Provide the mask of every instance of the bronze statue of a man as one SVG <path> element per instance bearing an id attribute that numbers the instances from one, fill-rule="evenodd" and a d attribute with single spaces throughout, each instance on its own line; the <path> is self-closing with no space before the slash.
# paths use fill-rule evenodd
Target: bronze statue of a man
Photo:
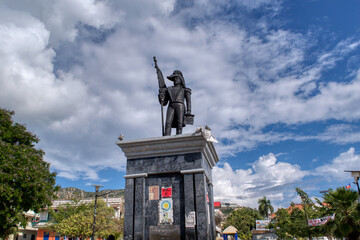
<path id="1" fill-rule="evenodd" d="M 178 70 L 175 70 L 172 75 L 166 77 L 172 82 L 173 80 L 174 86 L 170 87 L 166 87 L 165 83 L 163 79 L 162 74 L 156 63 L 156 59 L 154 57 L 155 63 L 155 67 L 157 70 L 159 82 L 159 101 L 162 106 L 169 104 L 166 115 L 165 129 L 163 135 L 167 136 L 171 135 L 171 128 L 176 128 L 176 134 L 182 134 L 183 127 L 187 124 L 193 124 L 194 115 L 191 114 L 191 89 L 186 87 L 184 78 L 182 72 Z M 184 105 L 186 100 L 186 106 Z"/>

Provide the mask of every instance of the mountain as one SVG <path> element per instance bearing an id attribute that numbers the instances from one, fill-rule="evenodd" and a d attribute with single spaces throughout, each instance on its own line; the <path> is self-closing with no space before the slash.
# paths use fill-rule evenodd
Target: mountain
<path id="1" fill-rule="evenodd" d="M 54 194 L 58 197 L 57 200 L 70 200 L 75 199 L 94 198 L 95 196 L 95 192 L 87 192 L 83 190 L 77 188 L 71 187 L 62 188 L 60 187 L 58 191 Z M 117 189 L 113 190 L 103 190 L 99 191 L 98 195 L 106 197 L 106 193 L 110 193 L 107 195 L 110 197 L 124 197 L 124 189 Z"/>

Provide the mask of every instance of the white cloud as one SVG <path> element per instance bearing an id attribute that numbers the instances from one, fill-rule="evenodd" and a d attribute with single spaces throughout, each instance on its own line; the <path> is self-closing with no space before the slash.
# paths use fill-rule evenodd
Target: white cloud
<path id="1" fill-rule="evenodd" d="M 213 173 L 214 191 L 215 199 L 227 202 L 235 202 L 243 206 L 257 207 L 257 200 L 264 195 L 273 202 L 277 202 L 281 201 L 285 198 L 287 193 L 293 191 L 292 185 L 302 180 L 303 177 L 308 174 L 306 171 L 301 170 L 299 166 L 283 162 L 278 162 L 274 154 L 270 152 L 270 154 L 262 156 L 252 164 L 252 167 L 248 169 L 232 169 L 228 163 L 224 163 L 223 167 L 215 166 L 213 169 Z"/>
<path id="2" fill-rule="evenodd" d="M 327 163 L 326 162 L 319 167 L 305 171 L 298 165 L 284 162 L 279 162 L 273 153 L 262 156 L 247 169 L 234 169 L 226 162 L 221 166 L 215 166 L 213 169 L 213 179 L 215 200 L 226 202 L 235 202 L 243 206 L 257 207 L 257 200 L 263 196 L 271 200 L 272 204 L 277 207 L 282 207 L 287 206 L 292 201 L 299 202 L 299 198 L 294 190 L 297 186 L 310 193 L 312 191 L 318 192 L 319 188 L 325 183 L 324 187 L 328 187 L 328 183 L 343 184 L 343 181 L 350 178 L 350 173 L 343 170 L 360 170 L 360 155 L 355 152 L 355 148 L 351 147 L 348 151 L 341 153 L 336 157 Z"/>
<path id="3" fill-rule="evenodd" d="M 117 9 L 116 11 L 108 6 L 109 1 L 83 0 L 63 0 L 47 1 L 37 0 L 29 2 L 30 1 L 18 1 L 6 0 L 1 3 L 9 9 L 15 9 L 21 12 L 26 12 L 31 14 L 35 18 L 39 19 L 44 25 L 47 30 L 51 32 L 50 39 L 50 44 L 56 47 L 66 41 L 74 41 L 77 35 L 77 25 L 80 23 L 86 24 L 98 28 L 102 27 L 107 28 L 113 27 L 118 22 L 122 20 L 123 14 L 121 10 Z M 13 15 L 13 19 L 16 19 L 17 15 Z"/>
<path id="4" fill-rule="evenodd" d="M 351 173 L 345 172 L 343 171 L 346 170 L 356 170 L 354 171 L 360 170 L 360 155 L 355 153 L 355 148 L 351 147 L 348 151 L 342 153 L 331 161 L 331 163 L 325 164 L 315 169 L 314 173 L 312 174 L 322 176 L 329 181 L 331 180 L 335 181 L 339 181 L 344 180 L 349 178 L 350 174 Z"/>
<path id="5" fill-rule="evenodd" d="M 359 127 L 354 125 L 348 124 L 335 124 L 327 127 L 324 132 L 317 134 L 319 135 L 311 136 L 299 136 L 293 137 L 297 140 L 303 141 L 311 139 L 313 139 L 332 142 L 338 144 L 342 144 L 355 143 L 360 142 L 360 134 Z"/>
<path id="6" fill-rule="evenodd" d="M 101 179 L 98 174 L 98 171 L 103 169 L 102 167 L 89 165 L 89 163 L 81 163 L 81 161 L 77 160 L 77 156 L 73 156 L 72 158 L 62 159 L 60 161 L 55 159 L 47 158 L 47 159 L 51 164 L 51 168 L 57 170 L 57 176 L 60 177 L 66 178 L 72 180 L 80 180 L 78 179 L 91 180 L 101 182 L 106 182 L 109 180 L 105 179 Z"/>
<path id="7" fill-rule="evenodd" d="M 254 148 L 260 143 L 272 143 L 292 139 L 301 140 L 313 138 L 340 143 L 360 140 L 348 130 L 342 142 L 333 136 L 341 130 L 328 129 L 326 133 L 309 137 L 263 130 L 266 126 L 279 123 L 287 126 L 336 119 L 340 121 L 359 120 L 360 113 L 356 105 L 359 101 L 360 80 L 359 75 L 352 75 L 352 81 L 340 82 L 331 79 L 322 84 L 322 74 L 333 67 L 347 55 L 358 49 L 359 41 L 348 39 L 340 42 L 332 49 L 322 50 L 314 64 L 305 65 L 311 35 L 301 34 L 284 29 L 271 30 L 267 28 L 266 19 L 261 19 L 260 27 L 261 35 L 250 32 L 240 23 L 229 22 L 216 15 L 226 3 L 207 1 L 196 1 L 181 11 L 175 12 L 181 5 L 172 0 L 164 1 L 102 1 L 89 0 L 65 1 L 4 1 L 0 16 L 0 62 L 0 100 L 3 106 L 16 111 L 16 117 L 30 126 L 42 139 L 41 146 L 47 153 L 48 159 L 61 176 L 72 179 L 76 176 L 92 179 L 98 179 L 96 172 L 104 166 L 124 170 L 125 161 L 122 152 L 113 144 L 120 132 L 128 139 L 159 136 L 161 131 L 156 76 L 152 64 L 152 56 L 156 55 L 165 76 L 177 68 L 183 71 L 187 85 L 193 89 L 193 111 L 195 115 L 195 125 L 186 127 L 185 132 L 193 131 L 195 127 L 209 125 L 214 131 L 215 136 L 224 142 L 218 149 L 222 156 L 232 155 L 244 150 Z M 279 10 L 279 0 L 275 3 L 259 0 L 238 3 L 248 9 L 267 7 L 272 7 L 271 14 Z M 85 36 L 79 36 L 79 24 L 90 25 L 103 38 L 101 42 L 93 42 Z M 280 184 L 291 176 L 267 176 Z M 212 16 L 202 21 L 187 22 L 188 17 L 195 17 L 198 12 L 197 20 L 207 15 Z M 253 165 L 260 171 L 269 174 L 259 165 Z M 102 32 L 104 28 L 113 30 L 109 34 Z M 70 53 L 58 52 L 66 48 Z M 54 74 L 54 65 L 60 70 Z M 256 175 L 245 172 L 235 174 Z M 63 62 L 68 68 L 61 69 Z M 273 163 L 279 167 L 284 163 Z"/>
<path id="8" fill-rule="evenodd" d="M 69 117 L 78 109 L 84 106 L 83 98 L 86 98 L 86 86 L 80 80 L 72 78 L 72 74 L 62 75 L 58 78 L 54 75 L 52 61 L 55 55 L 54 50 L 48 47 L 49 33 L 41 22 L 27 13 L 8 10 L 0 12 L 0 44 L 2 45 L 0 58 L 2 63 L 0 67 L 0 85 L 2 90 L 0 94 L 0 101 L 6 106 L 11 109 L 16 109 L 22 117 L 26 118 L 28 122 L 48 122 Z M 10 16 L 17 16 L 16 18 Z"/>
<path id="9" fill-rule="evenodd" d="M 90 92 L 89 85 L 82 79 L 77 78 L 70 72 L 58 71 L 55 75 L 53 63 L 57 51 L 51 46 L 63 41 L 69 41 L 73 40 L 70 33 L 80 21 L 98 27 L 111 25 L 109 19 L 111 15 L 104 2 L 80 1 L 67 4 L 62 1 L 54 2 L 50 8 L 48 3 L 39 1 L 27 9 L 27 3 L 21 4 L 12 1 L 7 3 L 0 8 L 0 43 L 2 47 L 0 51 L 0 89 L 1 87 L 0 99 L 2 106 L 16 111 L 16 119 L 26 123 L 29 129 L 35 132 L 42 140 L 39 146 L 47 152 L 46 160 L 52 163 L 52 169 L 59 171 L 58 176 L 74 180 L 80 178 L 100 180 L 97 171 L 102 169 L 102 163 L 123 170 L 124 163 L 121 156 L 109 160 L 111 154 L 103 154 L 99 148 L 105 143 L 113 147 L 116 137 L 112 136 L 112 141 L 106 140 L 92 146 L 92 141 L 103 137 L 102 129 L 98 127 L 105 124 L 100 122 L 107 118 L 111 118 L 109 108 L 99 101 L 99 97 Z M 58 21 L 58 25 L 52 25 L 47 21 Z M 84 141 L 85 136 L 89 137 L 90 141 Z M 50 15 L 55 18 L 47 19 Z M 63 36 L 56 36 L 57 32 Z M 51 8 L 56 5 L 60 8 Z M 40 14 L 47 9 L 46 13 Z M 100 15 L 106 18 L 105 21 Z M 98 160 L 101 154 L 101 161 Z"/>

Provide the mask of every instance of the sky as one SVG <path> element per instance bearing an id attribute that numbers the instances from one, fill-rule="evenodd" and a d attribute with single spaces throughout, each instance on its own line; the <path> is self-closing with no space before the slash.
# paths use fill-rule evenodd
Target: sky
<path id="1" fill-rule="evenodd" d="M 14 120 L 23 124 L 41 139 L 37 147 L 46 151 L 45 160 L 51 164 L 51 170 L 57 172 L 57 184 L 63 187 L 75 187 L 88 191 L 94 190 L 91 184 L 101 184 L 106 189 L 124 188 L 126 159 L 122 151 L 115 143 L 121 133 L 126 141 L 161 136 L 161 121 L 157 79 L 152 56 L 157 57 L 159 67 L 165 75 L 170 75 L 176 68 L 182 71 L 187 85 L 192 91 L 192 112 L 195 116 L 194 125 L 184 128 L 184 133 L 192 133 L 197 127 L 208 125 L 219 142 L 215 144 L 220 160 L 213 169 L 213 177 L 215 200 L 236 203 L 243 206 L 257 207 L 257 200 L 263 196 L 269 198 L 275 208 L 286 207 L 292 202 L 300 202 L 294 187 L 300 187 L 312 197 L 319 197 L 321 191 L 350 184 L 357 190 L 350 175 L 343 170 L 360 170 L 360 0 L 240 0 L 236 1 L 220 0 L 52 0 L 0 0 L 0 107 L 15 111 Z"/>

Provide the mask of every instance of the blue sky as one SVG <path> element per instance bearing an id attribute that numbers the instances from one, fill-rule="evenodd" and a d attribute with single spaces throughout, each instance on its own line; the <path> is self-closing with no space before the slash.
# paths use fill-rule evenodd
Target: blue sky
<path id="1" fill-rule="evenodd" d="M 175 69 L 182 70 L 187 84 L 192 90 L 194 125 L 183 130 L 187 133 L 193 132 L 196 127 L 209 125 L 219 141 L 216 148 L 221 160 L 213 171 L 215 199 L 252 207 L 257 207 L 257 199 L 264 195 L 272 201 L 275 207 L 287 207 L 292 201 L 300 202 L 293 188 L 300 187 L 312 196 L 320 196 L 319 191 L 346 185 L 353 180 L 344 170 L 360 170 L 360 110 L 358 106 L 360 101 L 360 2 L 356 0 L 338 1 L 313 0 L 281 1 L 252 0 L 232 1 L 215 0 L 183 1 L 168 0 L 104 1 L 87 0 L 23 1 L 4 0 L 0 5 L 0 90 L 0 106 L 16 111 L 15 120 L 24 124 L 42 140 L 38 146 L 46 152 L 45 160 L 51 163 L 51 170 L 57 172 L 57 183 L 63 187 L 73 186 L 92 192 L 91 184 L 102 184 L 106 189 L 123 188 L 126 160 L 120 148 L 115 145 L 118 135 L 123 134 L 127 140 L 160 136 L 160 109 L 157 100 L 157 81 L 152 59 L 155 54 L 163 74 L 169 74 Z"/>

